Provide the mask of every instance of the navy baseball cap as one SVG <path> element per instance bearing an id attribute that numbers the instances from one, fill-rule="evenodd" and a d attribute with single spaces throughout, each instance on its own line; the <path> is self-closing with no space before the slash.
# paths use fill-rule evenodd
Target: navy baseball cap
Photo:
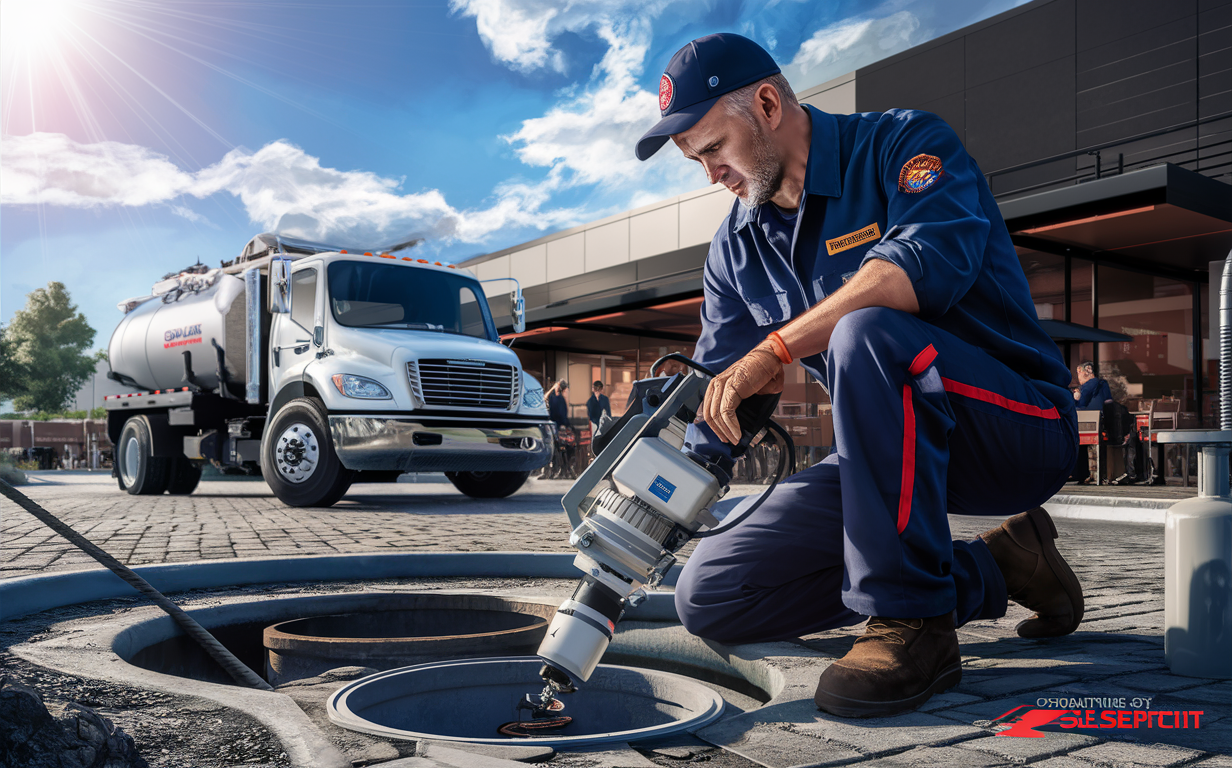
<path id="1" fill-rule="evenodd" d="M 683 47 L 673 56 L 660 80 L 659 93 L 660 121 L 638 141 L 635 152 L 639 160 L 647 160 L 673 135 L 686 131 L 699 121 L 723 95 L 781 72 L 768 52 L 751 40 L 735 34 L 719 33 L 696 39 Z"/>

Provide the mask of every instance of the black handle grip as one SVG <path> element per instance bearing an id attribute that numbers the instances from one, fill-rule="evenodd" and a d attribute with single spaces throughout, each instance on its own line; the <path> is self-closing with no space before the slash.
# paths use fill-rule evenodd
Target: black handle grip
<path id="1" fill-rule="evenodd" d="M 735 414 L 741 430 L 741 440 L 732 450 L 732 458 L 738 458 L 742 456 L 758 433 L 764 428 L 773 416 L 780 398 L 780 394 L 755 394 L 743 400 L 737 408 Z"/>

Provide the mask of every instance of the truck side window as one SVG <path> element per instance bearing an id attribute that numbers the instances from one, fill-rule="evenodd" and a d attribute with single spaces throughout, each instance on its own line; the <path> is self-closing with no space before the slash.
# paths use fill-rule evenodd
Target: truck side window
<path id="1" fill-rule="evenodd" d="M 317 279 L 317 271 L 313 269 L 305 269 L 292 274 L 292 303 L 290 316 L 292 320 L 304 328 L 311 331 L 314 325 L 315 299 Z"/>

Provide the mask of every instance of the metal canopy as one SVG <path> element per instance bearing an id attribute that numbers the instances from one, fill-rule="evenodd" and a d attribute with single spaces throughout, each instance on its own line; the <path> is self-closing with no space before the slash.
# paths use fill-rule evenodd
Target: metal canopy
<path id="1" fill-rule="evenodd" d="M 1165 164 L 998 203 L 1015 244 L 1035 250 L 1089 259 L 1105 264 L 1189 280 L 1208 280 L 1208 263 L 1223 259 L 1232 246 L 1232 186 L 1173 164 Z"/>
<path id="2" fill-rule="evenodd" d="M 1040 319 L 1038 322 L 1054 341 L 1105 342 L 1123 342 L 1132 341 L 1133 337 L 1122 333 L 1104 330 L 1066 321 L 1047 319 Z"/>

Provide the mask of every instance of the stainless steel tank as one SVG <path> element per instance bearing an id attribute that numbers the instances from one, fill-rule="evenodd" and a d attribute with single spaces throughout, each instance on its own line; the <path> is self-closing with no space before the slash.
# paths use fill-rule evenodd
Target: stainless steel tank
<path id="1" fill-rule="evenodd" d="M 168 389 L 185 386 L 185 352 L 189 354 L 197 382 L 203 388 L 212 389 L 218 387 L 217 354 L 213 341 L 223 348 L 228 391 L 243 397 L 246 374 L 245 310 L 246 306 L 244 283 L 241 277 L 220 273 L 213 284 L 197 292 L 172 291 L 139 304 L 124 317 L 111 336 L 108 352 L 111 370 L 135 381 L 140 388 L 147 390 Z"/>

